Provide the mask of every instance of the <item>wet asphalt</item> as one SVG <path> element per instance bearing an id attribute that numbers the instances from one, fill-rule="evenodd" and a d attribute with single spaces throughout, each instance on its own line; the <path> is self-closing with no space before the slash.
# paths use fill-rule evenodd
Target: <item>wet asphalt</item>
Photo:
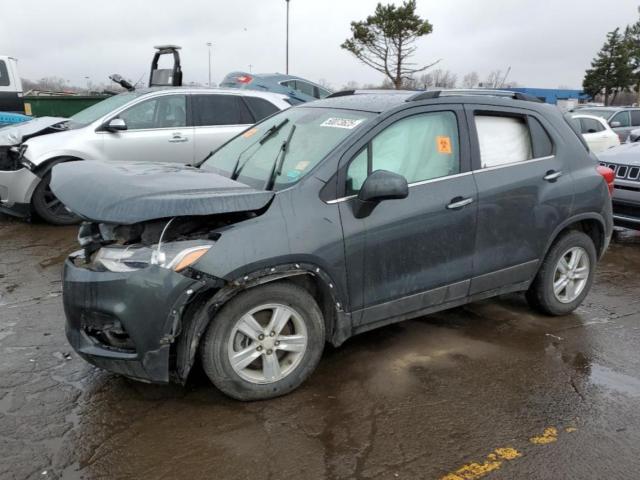
<path id="1" fill-rule="evenodd" d="M 0 216 L 0 479 L 370 479 L 640 479 L 640 234 L 627 231 L 618 234 L 598 268 L 596 282 L 584 305 L 567 318 L 549 318 L 530 312 L 521 295 L 510 295 L 391 326 L 353 338 L 336 350 L 328 346 L 317 372 L 298 391 L 276 400 L 245 404 L 228 399 L 215 390 L 198 370 L 185 387 L 142 384 L 99 370 L 85 363 L 71 350 L 64 336 L 60 273 L 64 255 L 76 249 L 76 229 L 24 223 Z"/>

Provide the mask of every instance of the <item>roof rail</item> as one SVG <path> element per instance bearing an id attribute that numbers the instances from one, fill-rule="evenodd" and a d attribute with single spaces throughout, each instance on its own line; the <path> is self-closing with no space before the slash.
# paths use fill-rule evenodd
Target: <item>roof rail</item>
<path id="1" fill-rule="evenodd" d="M 345 96 L 354 95 L 356 92 L 356 90 L 344 90 L 342 91 L 334 92 L 324 98 L 332 98 Z"/>
<path id="2" fill-rule="evenodd" d="M 536 97 L 524 93 L 505 90 L 481 89 L 448 89 L 444 90 L 432 90 L 417 93 L 406 100 L 408 102 L 434 99 L 446 96 L 490 96 L 510 98 L 517 100 L 528 101 L 540 103 L 544 103 L 543 101 Z"/>
<path id="3" fill-rule="evenodd" d="M 364 94 L 389 95 L 390 94 L 411 94 L 416 92 L 409 90 L 383 89 L 349 89 L 351 90 L 346 90 L 335 92 L 324 98 L 332 98 L 346 96 Z"/>

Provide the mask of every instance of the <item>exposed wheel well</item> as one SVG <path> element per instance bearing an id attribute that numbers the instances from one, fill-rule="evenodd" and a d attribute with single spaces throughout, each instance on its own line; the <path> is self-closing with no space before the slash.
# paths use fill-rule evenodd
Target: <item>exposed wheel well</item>
<path id="1" fill-rule="evenodd" d="M 241 288 L 208 288 L 200 292 L 183 313 L 183 323 L 181 331 L 171 348 L 171 361 L 170 370 L 176 373 L 178 381 L 184 382 L 196 358 L 195 352 L 199 347 L 200 339 L 208 327 L 217 310 L 237 295 L 245 291 L 273 282 L 290 282 L 308 291 L 317 302 L 322 313 L 325 324 L 325 340 L 334 343 L 334 330 L 337 324 L 337 310 L 340 306 L 332 294 L 333 284 L 328 284 L 311 272 L 307 271 L 288 276 L 258 277 L 256 282 Z M 227 294 L 219 295 L 226 290 Z"/>
<path id="2" fill-rule="evenodd" d="M 331 339 L 336 323 L 336 308 L 335 301 L 328 286 L 316 276 L 309 274 L 292 276 L 284 280 L 295 284 L 307 290 L 316 301 L 322 313 L 325 324 L 326 340 Z"/>
<path id="3" fill-rule="evenodd" d="M 602 256 L 605 243 L 605 233 L 604 228 L 600 222 L 594 219 L 583 219 L 570 224 L 561 230 L 554 239 L 553 243 L 565 232 L 571 230 L 578 230 L 588 235 L 593 241 L 598 257 Z"/>
<path id="4" fill-rule="evenodd" d="M 66 162 L 71 161 L 82 161 L 82 159 L 78 157 L 70 156 L 60 156 L 58 157 L 54 157 L 45 161 L 37 166 L 33 171 L 37 176 L 41 178 L 47 174 L 55 165 Z"/>

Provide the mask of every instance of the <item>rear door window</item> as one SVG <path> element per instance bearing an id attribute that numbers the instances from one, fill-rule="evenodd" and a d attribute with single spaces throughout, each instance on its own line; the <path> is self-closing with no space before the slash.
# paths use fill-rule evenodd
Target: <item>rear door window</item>
<path id="1" fill-rule="evenodd" d="M 512 115 L 476 114 L 475 121 L 479 144 L 482 169 L 525 161 L 533 158 L 533 152 L 531 136 L 525 116 Z"/>
<path id="2" fill-rule="evenodd" d="M 249 96 L 245 96 L 244 99 L 253 114 L 254 120 L 256 122 L 261 120 L 278 111 L 280 109 L 270 102 L 262 98 Z"/>
<path id="3" fill-rule="evenodd" d="M 197 94 L 192 96 L 192 106 L 194 126 L 211 126 L 253 124 L 253 118 L 248 108 L 242 100 L 240 96 L 234 95 L 210 94 Z"/>
<path id="4" fill-rule="evenodd" d="M 640 126 L 640 110 L 633 110 L 630 112 L 631 116 L 631 120 L 632 126 Z"/>

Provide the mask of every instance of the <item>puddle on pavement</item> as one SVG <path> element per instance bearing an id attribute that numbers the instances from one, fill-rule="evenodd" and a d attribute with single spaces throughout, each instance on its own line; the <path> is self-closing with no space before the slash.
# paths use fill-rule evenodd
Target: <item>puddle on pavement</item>
<path id="1" fill-rule="evenodd" d="M 607 367 L 596 364 L 592 364 L 590 370 L 590 381 L 594 384 L 605 388 L 609 390 L 621 393 L 630 396 L 636 397 L 640 396 L 640 379 L 627 375 L 619 373 Z"/>

